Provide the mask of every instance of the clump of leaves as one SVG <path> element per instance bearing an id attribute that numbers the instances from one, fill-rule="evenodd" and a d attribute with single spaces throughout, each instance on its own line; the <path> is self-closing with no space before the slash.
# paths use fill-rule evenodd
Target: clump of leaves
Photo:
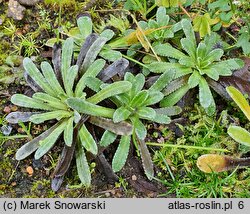
<path id="1" fill-rule="evenodd" d="M 149 70 L 156 73 L 168 72 L 171 69 L 176 69 L 175 79 L 179 80 L 174 84 L 174 89 L 169 89 L 166 97 L 161 102 L 162 107 L 170 106 L 178 102 L 185 93 L 190 89 L 199 86 L 199 99 L 200 103 L 205 109 L 207 113 L 212 114 L 215 112 L 215 103 L 207 81 L 210 78 L 218 82 L 219 76 L 230 76 L 234 70 L 241 68 L 244 64 L 242 60 L 236 58 L 232 59 L 222 60 L 224 52 L 221 48 L 216 46 L 215 41 L 215 34 L 208 35 L 197 45 L 196 38 L 190 21 L 184 18 L 181 23 L 185 36 L 186 37 L 181 39 L 181 46 L 182 50 L 175 48 L 169 43 L 159 43 L 154 46 L 155 51 L 158 55 L 168 57 L 171 62 L 153 62 L 148 65 Z M 169 90 L 174 93 L 169 94 L 168 96 Z M 174 98 L 176 99 L 169 99 L 169 97 Z"/>
<path id="2" fill-rule="evenodd" d="M 242 168 L 243 167 L 249 167 L 250 165 L 250 158 L 236 158 L 228 156 L 223 155 L 211 154 L 206 154 L 208 155 L 203 155 L 198 158 L 197 163 L 198 168 L 204 172 L 208 173 L 213 172 L 220 172 L 230 170 L 235 168 L 238 167 Z M 250 122 L 250 107 L 247 101 L 241 92 L 235 88 L 231 86 L 229 86 L 226 90 L 234 101 L 239 107 L 243 112 Z M 250 134 L 247 130 L 243 128 L 238 126 L 230 125 L 227 132 L 235 141 L 239 143 L 249 147 L 250 145 Z"/>
<path id="3" fill-rule="evenodd" d="M 166 8 L 160 6 L 157 10 L 156 14 L 156 18 L 152 18 L 147 21 L 141 21 L 137 22 L 134 17 L 134 21 L 137 23 L 137 27 L 135 30 L 129 29 L 126 33 L 125 31 L 124 36 L 117 39 L 113 41 L 110 41 L 109 45 L 113 48 L 119 48 L 131 46 L 130 50 L 128 51 L 128 55 L 133 55 L 129 52 L 135 53 L 135 50 L 142 48 L 143 46 L 146 51 L 149 51 L 149 47 L 150 48 L 148 43 L 151 41 L 162 41 L 169 38 L 173 38 L 176 31 L 180 30 L 180 24 L 170 24 L 170 18 L 166 13 Z"/>
<path id="4" fill-rule="evenodd" d="M 50 150 L 62 134 L 65 145 L 60 159 L 54 173 L 54 178 L 52 183 L 52 187 L 55 191 L 60 187 L 64 175 L 69 167 L 76 146 L 76 162 L 79 178 L 84 185 L 89 186 L 91 181 L 90 171 L 87 160 L 85 156 L 85 150 L 97 156 L 98 148 L 95 139 L 85 125 L 87 121 L 98 126 L 119 134 L 130 134 L 133 128 L 127 123 L 113 125 L 115 124 L 107 118 L 112 118 L 115 110 L 97 104 L 109 97 L 129 91 L 132 86 L 130 82 L 126 81 L 120 81 L 113 83 L 94 94 L 89 94 L 86 85 L 89 77 L 95 77 L 101 72 L 107 62 L 102 59 L 95 59 L 99 51 L 99 47 L 108 40 L 104 37 L 90 34 L 83 45 L 75 65 L 71 65 L 73 58 L 74 41 L 71 37 L 65 41 L 62 47 L 62 53 L 59 48 L 54 51 L 55 56 L 52 61 L 54 65 L 54 70 L 48 62 L 41 62 L 41 72 L 29 57 L 23 60 L 23 65 L 27 74 L 27 81 L 37 92 L 31 97 L 21 94 L 14 94 L 11 98 L 11 102 L 16 105 L 33 109 L 43 110 L 45 112 L 18 112 L 10 113 L 6 118 L 8 122 L 13 123 L 30 121 L 36 124 L 39 124 L 49 120 L 56 120 L 57 122 L 53 126 L 43 133 L 21 147 L 16 154 L 16 160 L 22 160 L 35 151 L 35 159 L 39 159 Z M 68 105 L 68 100 L 72 97 L 81 101 L 86 112 L 82 115 Z M 125 127 L 125 132 L 121 131 Z"/>
<path id="5" fill-rule="evenodd" d="M 236 5 L 234 4 L 233 4 L 232 0 L 217 0 L 208 4 L 208 8 L 213 17 L 217 17 L 221 20 L 220 21 L 217 25 L 214 26 L 214 30 L 217 30 L 221 28 L 221 26 L 226 27 L 227 27 L 231 24 L 233 20 L 233 16 L 236 9 Z"/>
<path id="6" fill-rule="evenodd" d="M 60 33 L 65 34 L 69 37 L 73 38 L 75 43 L 74 50 L 75 52 L 79 52 L 82 45 L 86 40 L 87 37 L 92 33 L 93 29 L 93 24 L 91 18 L 87 16 L 84 16 L 77 19 L 77 27 L 73 28 L 68 31 L 64 31 Z M 114 36 L 114 32 L 112 30 L 106 29 L 100 34 L 101 36 L 106 38 L 106 41 L 101 43 L 100 43 L 98 48 L 99 50 L 98 54 L 105 59 L 110 61 L 114 61 L 122 58 L 122 54 L 118 51 L 112 50 L 110 46 L 105 43 L 108 41 Z M 56 38 L 52 38 L 47 41 L 46 45 L 52 47 L 58 39 Z M 59 40 L 63 42 L 65 41 L 61 40 Z"/>
<path id="7" fill-rule="evenodd" d="M 115 16 L 111 14 L 110 16 L 109 14 L 109 19 L 105 20 L 101 20 L 101 21 L 95 28 L 95 32 L 100 33 L 108 26 L 114 27 L 116 30 L 117 28 L 122 35 L 130 26 L 130 25 L 129 21 L 125 15 Z"/>
<path id="8" fill-rule="evenodd" d="M 194 31 L 199 33 L 202 38 L 208 34 L 210 35 L 211 33 L 211 26 L 214 25 L 219 22 L 218 18 L 213 19 L 211 18 L 209 13 L 206 13 L 202 15 L 198 15 L 194 18 L 193 22 L 194 26 Z"/>
<path id="9" fill-rule="evenodd" d="M 125 164 L 129 151 L 131 138 L 132 138 L 136 148 L 139 149 L 144 167 L 145 173 L 149 179 L 152 179 L 153 174 L 154 174 L 152 162 L 148 149 L 144 141 L 146 137 L 147 133 L 146 127 L 141 120 L 146 120 L 163 124 L 167 124 L 171 121 L 169 115 L 174 115 L 180 113 L 180 108 L 176 107 L 164 108 L 157 108 L 149 107 L 157 103 L 165 96 L 160 91 L 173 77 L 174 71 L 162 75 L 148 90 L 143 89 L 145 82 L 145 78 L 143 74 L 138 74 L 135 76 L 131 73 L 127 72 L 125 75 L 124 80 L 131 83 L 132 87 L 128 92 L 117 95 L 110 98 L 116 105 L 117 107 L 113 114 L 113 121 L 116 123 L 120 123 L 124 121 L 129 121 L 133 126 L 133 130 L 131 135 L 124 135 L 120 138 L 120 142 L 112 161 L 112 167 L 115 172 L 120 171 Z M 113 143 L 117 137 L 117 135 L 109 131 L 105 131 L 100 141 L 100 146 L 106 147 Z M 81 112 L 85 112 L 83 101 L 72 98 L 68 100 L 68 104 L 73 108 Z M 96 90 L 101 90 L 93 84 L 92 88 Z M 93 78 L 91 82 L 95 82 Z M 104 89 L 109 86 L 107 84 Z"/>
<path id="10" fill-rule="evenodd" d="M 125 5 L 124 3 L 124 8 L 127 10 L 138 11 L 142 16 L 142 18 L 146 20 L 146 16 L 154 9 L 156 5 L 154 5 L 152 0 L 146 1 L 148 0 L 126 0 Z"/>

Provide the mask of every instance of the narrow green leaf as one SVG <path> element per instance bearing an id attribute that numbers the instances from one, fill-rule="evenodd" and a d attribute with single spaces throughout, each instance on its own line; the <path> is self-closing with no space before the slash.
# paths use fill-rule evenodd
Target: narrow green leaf
<path id="1" fill-rule="evenodd" d="M 40 146 L 39 147 L 35 153 L 35 158 L 36 160 L 40 158 L 50 150 L 53 146 L 63 131 L 66 125 L 66 121 L 65 121 L 62 123 L 56 128 L 51 132 L 49 136 L 39 142 Z"/>
<path id="2" fill-rule="evenodd" d="M 218 63 L 214 63 L 208 67 L 211 69 L 216 70 L 219 75 L 224 76 L 231 76 L 232 74 L 232 70 L 228 67 L 224 65 L 219 62 Z"/>
<path id="3" fill-rule="evenodd" d="M 157 112 L 156 113 L 165 115 L 170 116 L 172 116 L 180 114 L 182 111 L 182 109 L 178 106 L 173 106 L 169 107 L 161 108 L 153 109 Z"/>
<path id="4" fill-rule="evenodd" d="M 114 155 L 112 162 L 112 168 L 114 172 L 117 172 L 121 170 L 125 164 L 127 159 L 130 145 L 130 136 L 125 135 L 123 136 L 122 136 L 118 147 Z"/>
<path id="5" fill-rule="evenodd" d="M 206 56 L 206 60 L 207 59 L 206 55 L 207 57 L 207 51 L 208 51 L 205 43 L 201 42 L 198 44 L 197 50 L 196 48 L 196 58 L 204 59 Z"/>
<path id="6" fill-rule="evenodd" d="M 153 121 L 156 115 L 156 113 L 154 109 L 149 107 L 146 107 L 142 106 L 144 107 L 140 107 L 136 112 L 139 117 L 139 118 Z"/>
<path id="7" fill-rule="evenodd" d="M 142 90 L 145 83 L 145 76 L 141 73 L 137 74 L 134 78 L 134 82 L 133 80 L 132 87 L 130 93 L 130 97 L 133 97 Z"/>
<path id="8" fill-rule="evenodd" d="M 91 175 L 89 167 L 88 162 L 85 155 L 84 148 L 78 142 L 76 152 L 76 163 L 78 175 L 80 179 L 82 184 L 87 187 L 89 187 L 91 184 Z"/>
<path id="9" fill-rule="evenodd" d="M 50 64 L 47 62 L 45 61 L 41 63 L 41 69 L 43 73 L 43 74 L 50 86 L 50 87 L 56 91 L 58 97 L 61 94 L 65 95 L 66 97 L 66 95 L 63 89 L 58 81 L 54 71 Z"/>
<path id="10" fill-rule="evenodd" d="M 227 87 L 226 89 L 228 93 L 234 101 L 239 107 L 248 119 L 250 122 L 250 107 L 246 99 L 242 93 L 237 89 L 232 86 Z"/>
<path id="11" fill-rule="evenodd" d="M 120 94 L 114 97 L 113 97 L 109 99 L 113 101 L 111 102 L 113 102 L 118 106 L 120 106 L 124 104 L 124 105 L 128 105 L 130 101 L 130 97 L 128 93 L 123 93 L 125 94 Z"/>
<path id="12" fill-rule="evenodd" d="M 220 61 L 221 57 L 223 56 L 224 52 L 222 49 L 215 49 L 211 51 L 206 57 L 206 61 L 214 62 L 215 61 Z"/>
<path id="13" fill-rule="evenodd" d="M 32 98 L 35 100 L 41 101 L 48 105 L 48 106 L 52 106 L 50 107 L 55 108 L 63 110 L 67 110 L 68 108 L 66 104 L 61 101 L 61 100 L 51 96 L 48 94 L 41 92 L 37 92 L 33 94 Z"/>
<path id="14" fill-rule="evenodd" d="M 162 91 L 173 79 L 175 75 L 175 70 L 173 69 L 171 69 L 163 73 L 149 89 L 150 91 L 153 90 L 158 91 Z"/>
<path id="15" fill-rule="evenodd" d="M 74 82 L 76 77 L 78 73 L 78 66 L 76 65 L 72 66 L 68 69 L 68 71 L 66 78 L 65 76 L 67 84 L 65 85 L 65 89 L 68 96 L 72 96 L 74 95 L 73 90 Z"/>
<path id="16" fill-rule="evenodd" d="M 154 62 L 148 65 L 147 65 L 149 70 L 154 73 L 160 73 L 167 72 L 172 69 L 176 71 L 175 78 L 179 78 L 180 77 L 188 74 L 193 72 L 192 68 L 184 66 L 179 63 L 160 62 Z"/>
<path id="17" fill-rule="evenodd" d="M 244 62 L 240 59 L 236 59 L 238 58 L 234 59 L 230 59 L 218 62 L 216 64 L 223 66 L 230 69 L 231 70 L 236 70 L 242 68 L 244 66 Z"/>
<path id="18" fill-rule="evenodd" d="M 109 29 L 106 29 L 102 32 L 101 32 L 100 36 L 106 38 L 107 40 L 108 41 L 112 39 L 115 34 L 114 31 L 113 31 Z"/>
<path id="19" fill-rule="evenodd" d="M 100 91 L 100 88 L 103 83 L 101 80 L 95 77 L 87 77 L 85 82 L 86 86 L 90 88 L 92 90 L 96 92 Z"/>
<path id="20" fill-rule="evenodd" d="M 126 81 L 118 81 L 108 85 L 100 91 L 96 93 L 96 94 L 86 100 L 91 103 L 96 104 L 109 97 L 111 97 L 119 94 L 124 93 L 130 90 L 132 86 L 132 84 L 130 82 Z"/>
<path id="21" fill-rule="evenodd" d="M 182 28 L 184 32 L 187 39 L 185 40 L 188 41 L 189 41 L 190 45 L 190 51 L 193 50 L 197 49 L 196 48 L 196 40 L 192 25 L 190 21 L 186 19 L 183 19 L 181 22 Z M 194 54 L 195 54 L 194 50 L 193 53 Z"/>
<path id="22" fill-rule="evenodd" d="M 74 121 L 76 124 L 80 121 L 81 117 L 81 116 L 75 109 L 74 111 L 74 115 L 73 118 L 74 116 Z"/>
<path id="23" fill-rule="evenodd" d="M 196 58 L 196 45 L 194 46 L 191 41 L 187 38 L 182 38 L 181 40 L 181 44 L 184 51 L 185 50 L 192 59 L 195 60 Z"/>
<path id="24" fill-rule="evenodd" d="M 95 155 L 97 154 L 98 150 L 97 145 L 93 137 L 87 129 L 84 124 L 83 124 L 79 131 L 78 136 L 79 134 L 80 141 L 82 146 L 88 151 Z"/>
<path id="25" fill-rule="evenodd" d="M 122 106 L 118 108 L 117 108 L 114 113 L 113 116 L 113 121 L 116 123 L 127 120 L 131 114 L 131 110 L 130 112 L 126 107 Z"/>
<path id="26" fill-rule="evenodd" d="M 113 114 L 115 110 L 113 109 L 100 106 L 90 103 L 79 98 L 68 98 L 66 101 L 66 102 L 68 105 L 69 106 L 75 110 L 80 113 L 83 113 L 88 115 L 104 117 L 111 118 L 113 118 Z"/>
<path id="27" fill-rule="evenodd" d="M 165 89 L 162 90 L 162 93 L 166 96 L 174 92 L 178 89 L 182 87 L 183 86 L 188 84 L 188 80 L 189 76 L 187 75 L 180 77 L 176 79 L 175 79 L 168 84 Z"/>
<path id="28" fill-rule="evenodd" d="M 194 88 L 195 87 L 199 84 L 201 77 L 200 73 L 198 71 L 194 70 L 194 71 L 191 76 L 190 76 L 188 80 L 188 84 L 190 88 Z"/>
<path id="29" fill-rule="evenodd" d="M 201 71 L 214 80 L 217 81 L 219 80 L 219 74 L 216 69 L 211 68 L 207 67 L 209 68 L 202 69 Z"/>
<path id="30" fill-rule="evenodd" d="M 127 81 L 131 82 L 133 84 L 135 80 L 135 76 L 130 72 L 126 72 L 124 76 L 124 80 Z"/>
<path id="31" fill-rule="evenodd" d="M 154 46 L 154 49 L 157 55 L 170 57 L 172 58 L 179 59 L 185 56 L 185 54 L 178 50 L 179 49 L 173 48 L 169 43 L 165 43 L 163 44 L 156 44 L 158 45 Z"/>
<path id="32" fill-rule="evenodd" d="M 76 86 L 75 93 L 75 94 L 77 97 L 81 97 L 83 93 L 83 91 L 86 85 L 86 81 L 88 77 L 96 77 L 104 67 L 106 62 L 102 59 L 98 59 L 91 64 L 86 71 L 82 76 L 78 82 Z"/>
<path id="33" fill-rule="evenodd" d="M 95 40 L 95 41 L 91 46 L 88 51 L 85 57 L 81 68 L 80 69 L 80 74 L 83 75 L 90 66 L 93 63 L 97 56 L 100 51 L 104 45 L 107 41 L 107 38 L 101 37 L 100 37 Z"/>
<path id="34" fill-rule="evenodd" d="M 47 93 L 53 96 L 57 95 L 56 94 L 55 91 L 51 88 L 47 81 L 43 76 L 36 66 L 32 61 L 30 58 L 24 58 L 23 63 L 23 65 L 26 71 L 33 80 Z"/>
<path id="35" fill-rule="evenodd" d="M 64 85 L 65 89 L 69 88 L 70 87 L 67 85 L 71 83 L 67 82 L 67 78 L 69 74 L 69 69 L 71 65 L 71 63 L 73 52 L 74 42 L 73 38 L 67 38 L 62 47 L 62 51 L 61 66 L 61 72 Z"/>
<path id="36" fill-rule="evenodd" d="M 70 147 L 72 145 L 73 139 L 73 132 L 74 126 L 73 121 L 74 123 L 74 117 L 70 117 L 67 121 L 67 124 L 64 131 L 64 141 L 66 145 Z"/>
<path id="37" fill-rule="evenodd" d="M 103 134 L 100 141 L 100 146 L 105 147 L 107 147 L 115 141 L 117 137 L 118 136 L 114 133 L 106 130 Z"/>
<path id="38" fill-rule="evenodd" d="M 147 132 L 146 128 L 142 122 L 141 122 L 139 118 L 135 118 L 133 119 L 132 120 L 132 121 L 134 128 L 136 134 L 139 139 L 144 140 L 146 138 Z"/>
<path id="39" fill-rule="evenodd" d="M 213 101 L 213 97 L 207 82 L 206 81 L 202 76 L 199 83 L 199 96 L 200 104 L 205 108 L 209 107 Z"/>
<path id="40" fill-rule="evenodd" d="M 121 52 L 110 49 L 106 50 L 101 50 L 101 51 L 99 55 L 103 58 L 112 62 L 113 62 L 122 58 L 122 56 Z"/>
<path id="41" fill-rule="evenodd" d="M 11 98 L 11 102 L 16 105 L 24 107 L 37 109 L 46 110 L 57 110 L 59 109 L 50 106 L 43 102 L 39 100 L 36 100 L 25 95 L 21 94 L 14 94 Z"/>
<path id="42" fill-rule="evenodd" d="M 171 119 L 168 115 L 164 114 L 156 113 L 156 114 L 153 121 L 154 122 L 161 124 L 169 124 L 171 121 Z"/>
<path id="43" fill-rule="evenodd" d="M 77 25 L 80 31 L 81 35 L 84 39 L 90 34 L 92 33 L 92 22 L 91 18 L 87 16 L 84 16 L 77 19 Z"/>
<path id="44" fill-rule="evenodd" d="M 33 115 L 30 117 L 30 121 L 36 124 L 39 124 L 44 122 L 48 120 L 55 119 L 59 120 L 63 118 L 66 118 L 72 116 L 72 112 L 61 110 L 58 110 L 49 112 L 43 113 L 41 113 Z"/>
<path id="45" fill-rule="evenodd" d="M 163 98 L 160 103 L 160 107 L 169 107 L 174 105 L 186 94 L 189 89 L 189 88 L 188 84 L 186 84 L 184 85 L 169 95 Z"/>
<path id="46" fill-rule="evenodd" d="M 130 105 L 132 107 L 138 107 L 143 106 L 145 101 L 147 100 L 148 96 L 148 91 L 144 90 L 141 91 L 131 100 Z"/>
<path id="47" fill-rule="evenodd" d="M 236 141 L 239 143 L 244 145 L 250 147 L 250 133 L 245 129 L 238 126 L 230 126 L 228 129 L 227 133 Z"/>
<path id="48" fill-rule="evenodd" d="M 196 62 L 192 57 L 188 56 L 185 56 L 181 58 L 180 57 L 179 62 L 180 64 L 186 67 L 195 67 L 196 66 Z"/>
<path id="49" fill-rule="evenodd" d="M 149 94 L 147 99 L 144 103 L 143 105 L 146 106 L 152 105 L 157 103 L 161 101 L 162 100 L 164 96 L 163 93 L 162 93 L 158 91 L 153 91 L 149 90 L 148 93 Z"/>
<path id="50" fill-rule="evenodd" d="M 22 147 L 17 150 L 16 155 L 16 160 L 22 160 L 24 159 L 36 150 L 37 150 L 39 146 L 39 142 L 44 139 L 48 137 L 62 122 L 63 121 L 59 122 L 54 125 L 38 136 L 33 139 L 29 142 L 23 145 Z"/>
<path id="51" fill-rule="evenodd" d="M 162 73 L 166 72 L 170 69 L 173 68 L 173 63 L 163 62 L 154 62 L 152 63 L 148 65 L 147 65 L 149 70 L 154 73 Z"/>

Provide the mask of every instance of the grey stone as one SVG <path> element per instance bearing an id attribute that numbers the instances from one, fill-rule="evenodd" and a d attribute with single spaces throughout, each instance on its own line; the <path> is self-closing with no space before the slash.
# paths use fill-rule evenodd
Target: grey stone
<path id="1" fill-rule="evenodd" d="M 19 4 L 20 3 L 14 0 L 9 0 L 8 7 L 8 12 L 7 16 L 13 18 L 15 20 L 22 20 L 24 16 L 25 7 L 23 7 L 23 6 Z"/>
<path id="2" fill-rule="evenodd" d="M 7 136 L 10 135 L 11 131 L 12 131 L 12 127 L 8 125 L 3 125 L 0 129 L 3 134 L 3 135 Z"/>
<path id="3" fill-rule="evenodd" d="M 33 6 L 39 2 L 41 0 L 16 0 L 21 4 L 27 6 Z"/>

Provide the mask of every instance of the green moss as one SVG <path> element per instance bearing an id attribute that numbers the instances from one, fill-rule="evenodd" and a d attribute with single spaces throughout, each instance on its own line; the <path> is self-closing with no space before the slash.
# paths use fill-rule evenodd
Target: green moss
<path id="1" fill-rule="evenodd" d="M 0 45 L 0 65 L 4 64 L 5 61 L 9 54 L 10 45 L 11 44 L 6 41 L 2 39 L 1 38 Z"/>

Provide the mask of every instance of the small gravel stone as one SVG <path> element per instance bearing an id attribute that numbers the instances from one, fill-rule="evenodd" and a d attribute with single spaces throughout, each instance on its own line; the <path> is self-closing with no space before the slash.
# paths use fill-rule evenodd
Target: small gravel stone
<path id="1" fill-rule="evenodd" d="M 0 129 L 3 134 L 3 135 L 7 136 L 10 135 L 11 131 L 12 131 L 12 127 L 7 125 L 3 125 Z"/>
<path id="2" fill-rule="evenodd" d="M 11 108 L 9 106 L 5 106 L 3 110 L 3 112 L 8 113 L 12 112 L 11 111 Z"/>
<path id="3" fill-rule="evenodd" d="M 7 16 L 13 18 L 15 20 L 22 20 L 24 16 L 25 7 L 21 6 L 18 1 L 13 0 L 9 0 L 8 7 L 8 12 Z"/>
<path id="4" fill-rule="evenodd" d="M 41 0 L 16 0 L 21 4 L 27 6 L 33 6 L 39 2 Z"/>
<path id="5" fill-rule="evenodd" d="M 137 176 L 136 175 L 132 175 L 131 179 L 134 181 L 138 180 L 137 179 Z"/>

